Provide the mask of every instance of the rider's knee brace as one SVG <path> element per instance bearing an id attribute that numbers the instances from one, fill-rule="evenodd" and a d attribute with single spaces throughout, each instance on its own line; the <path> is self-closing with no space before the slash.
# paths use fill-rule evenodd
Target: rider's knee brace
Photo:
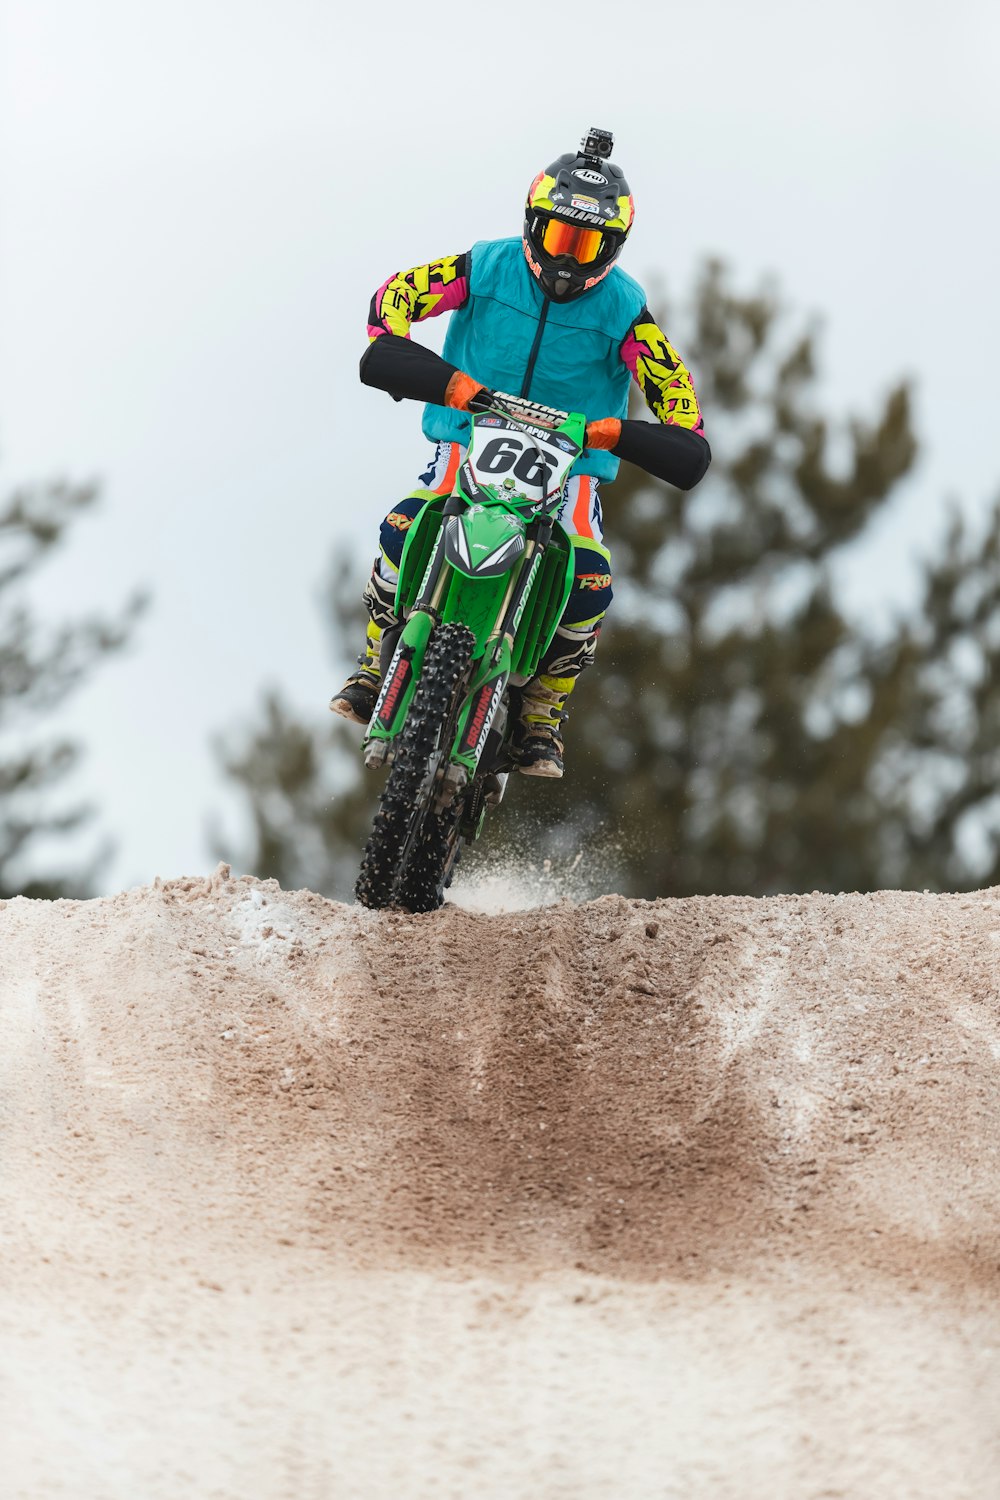
<path id="1" fill-rule="evenodd" d="M 380 542 L 383 559 L 394 569 L 398 571 L 402 557 L 406 536 L 420 511 L 426 504 L 429 497 L 425 494 L 420 496 L 411 496 L 402 501 L 386 517 L 381 524 L 380 535 Z"/>
<path id="2" fill-rule="evenodd" d="M 381 630 L 389 629 L 399 624 L 395 609 L 396 582 L 384 580 L 379 571 L 379 559 L 375 559 L 372 573 L 365 587 L 362 597 L 372 621 Z"/>
<path id="3" fill-rule="evenodd" d="M 541 660 L 536 675 L 561 679 L 575 678 L 595 660 L 600 627 L 599 623 L 584 629 L 573 629 L 561 624 Z"/>
<path id="4" fill-rule="evenodd" d="M 574 538 L 573 547 L 574 580 L 572 589 L 559 628 L 582 632 L 599 623 L 603 618 L 613 599 L 610 553 L 604 546 L 592 539 Z"/>

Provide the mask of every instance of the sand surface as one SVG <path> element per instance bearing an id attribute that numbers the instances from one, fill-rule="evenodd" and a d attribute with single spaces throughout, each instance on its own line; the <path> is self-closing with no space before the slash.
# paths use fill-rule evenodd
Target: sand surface
<path id="1" fill-rule="evenodd" d="M 1000 1487 L 1000 890 L 957 896 L 907 894 L 629 902 L 616 897 L 491 916 L 450 907 L 428 918 L 369 913 L 220 872 L 208 880 L 181 880 L 94 902 L 0 902 L 0 1496 L 12 1500 L 720 1500 L 998 1500 Z"/>

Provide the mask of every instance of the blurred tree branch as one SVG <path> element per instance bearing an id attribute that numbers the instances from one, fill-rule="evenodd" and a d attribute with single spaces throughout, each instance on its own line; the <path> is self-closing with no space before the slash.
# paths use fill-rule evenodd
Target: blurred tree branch
<path id="1" fill-rule="evenodd" d="M 80 747 L 62 739 L 45 745 L 24 734 L 39 718 L 51 713 L 86 679 L 103 658 L 124 646 L 147 600 L 135 594 L 115 617 L 91 616 L 54 627 L 42 624 L 23 598 L 22 586 L 28 583 L 80 514 L 94 505 L 98 496 L 95 486 L 57 483 L 19 488 L 0 509 L 0 735 L 10 748 L 0 751 L 0 899 L 16 894 L 43 897 L 87 894 L 109 850 L 103 845 L 76 869 L 32 875 L 34 844 L 74 834 L 93 817 L 93 809 L 85 804 L 52 811 L 52 796 L 80 763 Z"/>

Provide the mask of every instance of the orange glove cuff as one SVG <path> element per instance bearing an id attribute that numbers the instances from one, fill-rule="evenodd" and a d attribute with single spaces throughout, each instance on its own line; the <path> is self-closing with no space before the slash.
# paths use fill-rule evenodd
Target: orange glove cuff
<path id="1" fill-rule="evenodd" d="M 605 418 L 588 423 L 586 430 L 586 446 L 592 449 L 612 450 L 620 440 L 621 434 L 621 420 L 616 418 Z"/>
<path id="2" fill-rule="evenodd" d="M 446 388 L 445 397 L 445 404 L 449 407 L 464 411 L 468 410 L 469 403 L 477 393 L 484 389 L 482 384 L 458 369 L 450 378 Z"/>

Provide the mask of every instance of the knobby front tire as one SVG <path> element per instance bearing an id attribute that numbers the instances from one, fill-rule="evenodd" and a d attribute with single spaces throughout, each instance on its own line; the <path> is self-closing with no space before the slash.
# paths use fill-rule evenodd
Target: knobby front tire
<path id="1" fill-rule="evenodd" d="M 461 840 L 458 828 L 459 810 L 453 807 L 439 814 L 432 810 L 425 815 L 424 824 L 410 853 L 401 868 L 397 883 L 396 899 L 398 904 L 413 913 L 432 912 L 440 907 L 460 850 Z"/>
<path id="2" fill-rule="evenodd" d="M 432 911 L 442 904 L 443 891 L 457 854 L 457 809 L 435 814 L 432 807 L 435 789 L 427 777 L 429 761 L 453 725 L 458 687 L 466 680 L 476 639 L 470 630 L 459 623 L 451 623 L 437 627 L 428 644 L 418 684 L 403 728 L 395 742 L 394 758 L 364 854 L 355 892 L 360 903 L 374 910 L 400 904 L 412 911 Z"/>

